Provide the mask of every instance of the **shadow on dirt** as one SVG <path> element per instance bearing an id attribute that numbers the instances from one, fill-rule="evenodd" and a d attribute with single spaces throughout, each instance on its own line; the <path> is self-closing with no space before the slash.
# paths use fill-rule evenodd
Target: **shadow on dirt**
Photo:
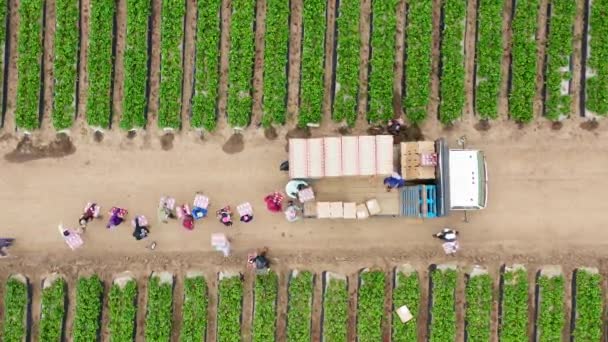
<path id="1" fill-rule="evenodd" d="M 222 147 L 222 149 L 225 153 L 230 154 L 235 154 L 243 151 L 244 149 L 244 140 L 243 135 L 239 133 L 235 133 L 230 137 Z"/>
<path id="2" fill-rule="evenodd" d="M 161 148 L 165 151 L 168 151 L 172 149 L 173 148 L 173 144 L 174 138 L 175 138 L 173 133 L 165 133 L 160 139 L 161 144 Z"/>
<path id="3" fill-rule="evenodd" d="M 48 158 L 61 158 L 72 154 L 76 152 L 76 149 L 68 135 L 63 133 L 58 133 L 55 140 L 46 145 L 35 145 L 31 138 L 27 135 L 23 137 L 12 152 L 6 154 L 4 157 L 8 162 L 19 163 Z"/>

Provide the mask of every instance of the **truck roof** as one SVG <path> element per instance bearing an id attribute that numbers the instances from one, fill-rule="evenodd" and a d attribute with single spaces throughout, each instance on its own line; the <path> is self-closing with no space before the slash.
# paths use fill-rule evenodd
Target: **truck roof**
<path id="1" fill-rule="evenodd" d="M 475 150 L 449 150 L 449 170 L 450 208 L 465 208 L 479 205 L 478 201 L 479 197 L 479 167 L 478 165 L 479 151 Z"/>

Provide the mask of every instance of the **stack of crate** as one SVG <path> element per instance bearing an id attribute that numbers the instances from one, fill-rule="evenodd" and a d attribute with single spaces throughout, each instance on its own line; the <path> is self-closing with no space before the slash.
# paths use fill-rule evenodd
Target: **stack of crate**
<path id="1" fill-rule="evenodd" d="M 428 166 L 422 165 L 421 160 L 422 155 L 431 155 L 435 153 L 435 146 L 433 141 L 421 141 L 417 142 L 401 142 L 401 175 L 406 180 L 422 180 L 435 179 L 435 166 L 431 165 Z"/>

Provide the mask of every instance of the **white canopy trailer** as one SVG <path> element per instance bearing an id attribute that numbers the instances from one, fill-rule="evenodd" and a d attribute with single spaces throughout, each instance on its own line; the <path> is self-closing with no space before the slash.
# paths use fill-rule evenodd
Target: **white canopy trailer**
<path id="1" fill-rule="evenodd" d="M 449 165 L 450 209 L 455 210 L 476 210 L 485 208 L 487 199 L 487 173 L 484 153 L 476 150 L 461 150 L 451 149 L 449 152 Z"/>

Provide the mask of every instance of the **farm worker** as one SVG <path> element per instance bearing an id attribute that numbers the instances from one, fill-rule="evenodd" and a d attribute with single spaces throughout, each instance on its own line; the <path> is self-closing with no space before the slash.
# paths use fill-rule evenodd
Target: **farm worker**
<path id="1" fill-rule="evenodd" d="M 398 135 L 400 131 L 402 124 L 403 126 L 403 122 L 401 119 L 395 120 L 397 119 L 392 119 L 388 121 L 387 130 L 391 135 Z"/>
<path id="2" fill-rule="evenodd" d="M 183 227 L 189 230 L 192 230 L 194 227 L 194 219 L 192 215 L 188 214 L 184 214 L 183 218 L 182 219 L 182 223 Z"/>
<path id="3" fill-rule="evenodd" d="M 116 227 L 122 223 L 127 212 L 125 209 L 122 209 L 117 207 L 113 207 L 110 211 L 111 216 L 107 225 L 106 226 L 108 229 Z"/>
<path id="4" fill-rule="evenodd" d="M 269 249 L 265 248 L 263 250 L 252 257 L 248 260 L 248 263 L 253 265 L 255 267 L 256 271 L 265 271 L 269 270 L 270 266 L 270 262 L 266 256 L 268 250 Z"/>
<path id="5" fill-rule="evenodd" d="M 393 189 L 398 188 L 405 186 L 405 180 L 397 173 L 393 172 L 391 176 L 385 178 L 383 182 L 386 187 L 386 191 L 389 192 Z"/>
<path id="6" fill-rule="evenodd" d="M 267 205 L 268 210 L 272 212 L 280 212 L 282 209 L 282 204 L 283 196 L 278 192 L 274 192 L 274 193 L 267 195 L 264 199 L 264 200 Z"/>
<path id="7" fill-rule="evenodd" d="M 297 220 L 298 220 L 298 211 L 301 209 L 294 203 L 295 202 L 290 200 L 284 213 L 286 218 L 289 222 L 293 222 Z"/>
<path id="8" fill-rule="evenodd" d="M 170 219 L 171 219 L 175 217 L 173 213 L 166 202 L 163 203 L 163 204 L 159 206 L 158 211 L 158 217 L 160 222 L 167 223 L 169 218 Z"/>
<path id="9" fill-rule="evenodd" d="M 441 232 L 431 235 L 436 238 L 437 238 L 446 242 L 452 242 L 456 241 L 459 234 L 459 232 L 455 230 L 448 228 L 443 228 Z"/>
<path id="10" fill-rule="evenodd" d="M 149 235 L 149 230 L 148 226 L 144 225 L 141 224 L 140 221 L 139 217 L 136 217 L 134 221 L 135 221 L 135 228 L 133 234 L 136 240 L 140 240 L 145 238 Z"/>
<path id="11" fill-rule="evenodd" d="M 79 221 L 80 226 L 82 230 L 86 229 L 87 224 L 91 221 L 96 217 L 97 217 L 99 210 L 99 206 L 95 203 L 90 203 L 92 204 L 88 205 L 83 214 L 80 216 Z"/>
<path id="12" fill-rule="evenodd" d="M 247 214 L 245 214 L 241 216 L 240 219 L 241 222 L 247 223 L 253 220 L 253 215 Z"/>
<path id="13" fill-rule="evenodd" d="M 0 258 L 7 257 L 8 255 L 7 249 L 13 244 L 14 240 L 13 238 L 0 238 Z"/>
<path id="14" fill-rule="evenodd" d="M 228 227 L 232 225 L 233 224 L 232 219 L 232 213 L 229 205 L 224 207 L 216 212 L 217 217 L 221 223 Z"/>

